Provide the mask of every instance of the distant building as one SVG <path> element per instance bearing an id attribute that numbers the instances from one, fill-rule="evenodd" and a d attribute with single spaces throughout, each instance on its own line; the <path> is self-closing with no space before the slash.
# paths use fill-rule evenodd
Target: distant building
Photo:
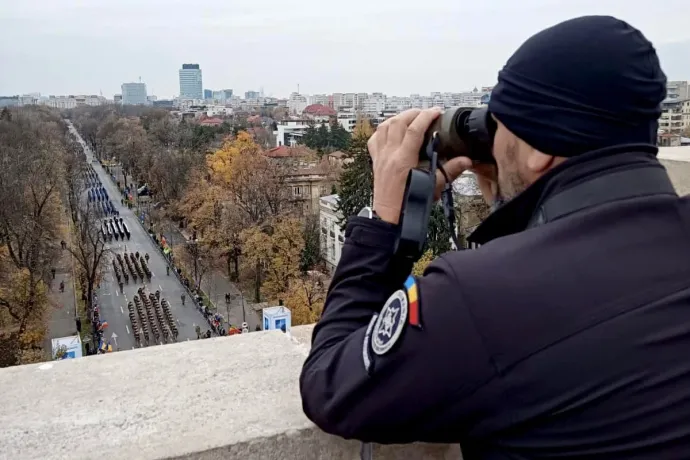
<path id="1" fill-rule="evenodd" d="M 181 69 L 179 70 L 180 98 L 187 99 L 203 99 L 204 95 L 202 85 L 202 72 L 198 64 L 183 64 Z"/>
<path id="2" fill-rule="evenodd" d="M 485 92 L 487 93 L 483 93 L 480 100 L 480 104 L 483 105 L 488 105 L 490 101 L 491 96 L 491 92 Z"/>
<path id="3" fill-rule="evenodd" d="M 206 118 L 200 121 L 199 124 L 203 126 L 210 126 L 215 127 L 219 126 L 223 124 L 223 120 L 218 118 L 213 117 L 211 118 Z"/>
<path id="4" fill-rule="evenodd" d="M 38 104 L 60 109 L 69 109 L 82 106 L 99 106 L 107 103 L 105 97 L 97 95 L 77 95 L 75 96 L 50 96 L 46 98 L 42 98 L 38 100 Z"/>
<path id="5" fill-rule="evenodd" d="M 172 100 L 156 100 L 152 102 L 152 106 L 157 107 L 166 108 L 170 108 L 174 107 L 174 101 Z"/>
<path id="6" fill-rule="evenodd" d="M 285 120 L 277 124 L 277 130 L 272 133 L 276 136 L 276 147 L 285 146 L 291 147 L 297 145 L 309 127 L 306 120 Z M 317 122 L 317 127 L 321 126 Z"/>
<path id="7" fill-rule="evenodd" d="M 17 96 L 6 97 L 0 96 L 0 108 L 15 106 L 19 106 L 19 97 Z"/>
<path id="8" fill-rule="evenodd" d="M 667 81 L 667 98 L 672 99 L 690 99 L 690 93 L 689 88 L 688 81 Z"/>
<path id="9" fill-rule="evenodd" d="M 340 222 L 343 217 L 341 213 L 337 211 L 338 201 L 338 195 L 333 194 L 321 197 L 319 203 L 320 232 L 321 254 L 331 274 L 338 264 L 344 243 L 344 233 L 340 228 Z"/>
<path id="10" fill-rule="evenodd" d="M 209 89 L 204 89 L 204 99 L 212 99 L 214 91 Z"/>
<path id="11" fill-rule="evenodd" d="M 306 106 L 302 112 L 305 117 L 313 119 L 318 122 L 328 122 L 330 118 L 336 116 L 337 112 L 333 109 L 325 105 L 319 104 L 311 104 L 313 105 Z"/>
<path id="12" fill-rule="evenodd" d="M 354 161 L 354 159 L 348 154 L 344 152 L 340 151 L 336 151 L 328 154 L 328 159 L 329 163 L 335 166 L 341 167 L 345 165 Z"/>
<path id="13" fill-rule="evenodd" d="M 663 133 L 658 135 L 657 140 L 657 145 L 660 147 L 674 147 L 681 146 L 681 140 L 682 138 L 680 134 L 671 134 Z"/>
<path id="14" fill-rule="evenodd" d="M 18 98 L 19 102 L 18 106 L 22 106 L 33 105 L 37 104 L 40 97 L 40 95 L 33 94 L 29 94 L 27 95 L 23 95 Z"/>
<path id="15" fill-rule="evenodd" d="M 259 99 L 260 97 L 260 92 L 256 91 L 249 91 L 245 92 L 245 98 L 246 100 Z"/>
<path id="16" fill-rule="evenodd" d="M 690 126 L 690 99 L 672 98 L 667 98 L 661 103 L 662 113 L 659 120 L 659 129 L 665 134 L 683 134 Z"/>
<path id="17" fill-rule="evenodd" d="M 351 111 L 339 112 L 337 115 L 337 121 L 347 132 L 352 133 L 356 125 L 358 116 L 354 111 L 350 110 Z"/>
<path id="18" fill-rule="evenodd" d="M 153 95 L 148 95 L 147 98 L 147 102 L 148 102 L 150 106 L 151 104 L 152 106 L 153 102 L 157 101 L 157 96 Z"/>
<path id="19" fill-rule="evenodd" d="M 456 213 L 459 217 L 457 220 L 456 229 L 458 241 L 462 248 L 466 249 L 474 247 L 466 240 L 469 236 L 490 213 L 490 209 L 483 198 L 474 174 L 470 172 L 466 171 L 457 178 L 453 183 L 453 190 Z"/>
<path id="20" fill-rule="evenodd" d="M 115 94 L 113 100 L 115 104 L 119 104 L 122 103 L 122 95 L 120 94 Z"/>
<path id="21" fill-rule="evenodd" d="M 143 83 L 125 83 L 121 85 L 122 93 L 122 105 L 146 105 L 147 103 L 146 85 Z"/>

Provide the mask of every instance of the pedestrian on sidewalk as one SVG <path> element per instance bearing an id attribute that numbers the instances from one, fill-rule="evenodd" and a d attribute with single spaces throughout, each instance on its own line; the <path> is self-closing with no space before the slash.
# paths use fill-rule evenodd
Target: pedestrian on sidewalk
<path id="1" fill-rule="evenodd" d="M 51 269 L 52 279 L 55 279 L 56 275 L 56 269 L 54 268 Z"/>
<path id="2" fill-rule="evenodd" d="M 166 275 L 168 275 L 169 277 L 170 267 L 168 266 L 166 266 Z"/>
<path id="3" fill-rule="evenodd" d="M 196 324 L 195 329 L 197 335 L 197 339 L 200 339 L 201 337 L 201 330 L 199 325 L 197 325 Z"/>
<path id="4" fill-rule="evenodd" d="M 60 284 L 60 292 L 63 293 L 64 293 L 64 290 L 65 286 L 64 281 L 61 281 Z"/>
<path id="5" fill-rule="evenodd" d="M 63 240 L 61 240 L 61 246 L 63 250 L 66 249 L 66 242 Z"/>

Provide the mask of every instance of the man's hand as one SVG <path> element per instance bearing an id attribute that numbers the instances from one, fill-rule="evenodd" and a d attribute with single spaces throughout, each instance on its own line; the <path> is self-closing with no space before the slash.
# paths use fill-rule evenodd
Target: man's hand
<path id="1" fill-rule="evenodd" d="M 476 175 L 477 183 L 485 201 L 489 206 L 493 205 L 498 197 L 498 188 L 497 169 L 496 165 L 486 164 L 480 164 L 472 167 L 471 170 Z"/>
<path id="2" fill-rule="evenodd" d="M 398 224 L 407 177 L 410 170 L 419 164 L 419 152 L 423 142 L 425 132 L 442 111 L 438 108 L 424 110 L 410 109 L 387 120 L 379 126 L 374 134 L 368 141 L 368 148 L 373 164 L 374 190 L 373 209 L 382 220 L 394 224 Z M 443 166 L 451 181 L 458 177 L 463 171 L 472 167 L 471 159 L 464 157 L 459 157 L 448 161 Z M 438 199 L 445 184 L 445 179 L 441 172 L 437 170 L 435 199 Z"/>

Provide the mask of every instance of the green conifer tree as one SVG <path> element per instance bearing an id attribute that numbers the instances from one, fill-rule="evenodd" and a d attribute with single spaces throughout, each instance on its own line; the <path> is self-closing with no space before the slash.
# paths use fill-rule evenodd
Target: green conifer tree
<path id="1" fill-rule="evenodd" d="M 349 151 L 349 158 L 353 161 L 346 163 L 340 181 L 338 210 L 343 216 L 340 225 L 344 229 L 348 218 L 358 213 L 363 207 L 371 205 L 373 194 L 373 177 L 371 161 L 367 147 L 367 142 L 373 131 L 367 121 L 359 123 L 353 135 Z"/>

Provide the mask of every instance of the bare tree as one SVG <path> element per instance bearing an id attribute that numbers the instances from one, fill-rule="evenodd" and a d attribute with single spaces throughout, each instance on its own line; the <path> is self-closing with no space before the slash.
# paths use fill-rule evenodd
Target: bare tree
<path id="1" fill-rule="evenodd" d="M 110 251 L 106 246 L 106 242 L 105 235 L 101 228 L 101 221 L 97 214 L 95 209 L 91 207 L 88 201 L 85 202 L 75 221 L 73 244 L 68 246 L 68 250 L 74 257 L 83 272 L 86 285 L 87 306 L 91 310 L 94 290 L 100 278 L 106 262 L 106 256 Z"/>
<path id="2" fill-rule="evenodd" d="M 181 253 L 182 263 L 187 266 L 191 273 L 195 287 L 200 289 L 204 276 L 215 266 L 215 251 L 208 245 L 199 241 L 190 241 L 185 244 L 184 249 Z"/>
<path id="3" fill-rule="evenodd" d="M 55 113 L 39 108 L 35 109 L 23 109 L 10 113 L 0 121 L 0 222 L 0 242 L 2 246 L 0 256 L 3 260 L 2 277 L 0 281 L 0 306 L 19 324 L 19 337 L 23 335 L 32 321 L 37 321 L 47 303 L 46 288 L 50 281 L 50 270 L 54 265 L 58 253 L 56 243 L 60 218 L 59 186 L 60 182 L 60 160 L 65 150 L 65 128 Z"/>

